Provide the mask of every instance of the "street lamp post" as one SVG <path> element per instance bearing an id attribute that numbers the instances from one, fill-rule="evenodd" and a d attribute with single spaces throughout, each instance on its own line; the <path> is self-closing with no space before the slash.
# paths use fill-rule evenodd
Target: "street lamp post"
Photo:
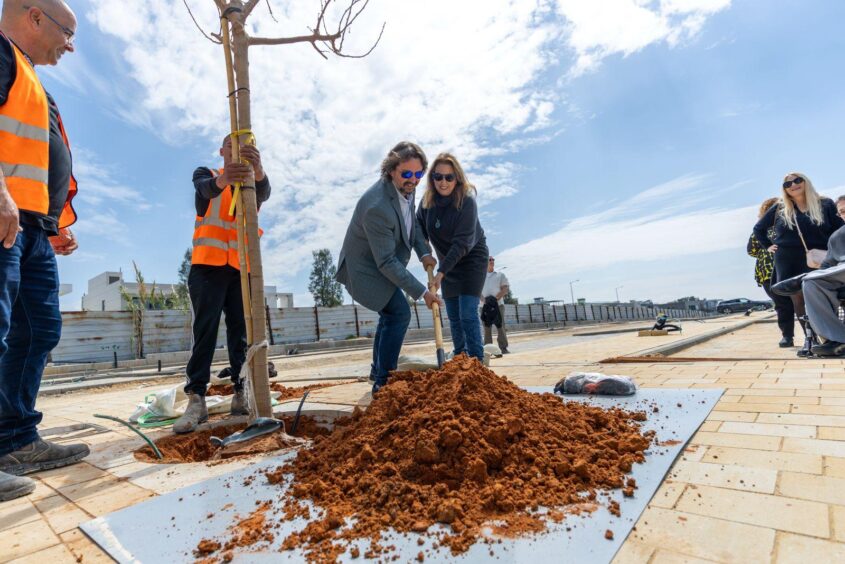
<path id="1" fill-rule="evenodd" d="M 575 305 L 574 295 L 573 284 L 578 282 L 581 281 L 577 279 L 569 282 L 570 287 L 571 299 L 572 304 Z"/>
<path id="2" fill-rule="evenodd" d="M 623 284 L 622 286 L 616 287 L 615 292 L 616 290 L 616 299 L 617 303 L 621 303 L 619 295 L 619 290 L 625 287 L 624 286 Z"/>

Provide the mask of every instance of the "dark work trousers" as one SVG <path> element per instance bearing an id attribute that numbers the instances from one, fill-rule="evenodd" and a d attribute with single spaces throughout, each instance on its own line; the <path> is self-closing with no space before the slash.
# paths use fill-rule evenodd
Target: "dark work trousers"
<path id="1" fill-rule="evenodd" d="M 222 266 L 192 265 L 189 273 L 188 284 L 192 313 L 192 332 L 193 338 L 192 353 L 186 369 L 187 383 L 184 389 L 186 393 L 194 393 L 204 396 L 210 381 L 210 371 L 214 354 L 221 314 L 225 313 L 228 353 L 233 383 L 236 389 L 241 389 L 242 385 L 239 375 L 246 356 L 247 344 L 239 270 L 228 265 Z"/>
<path id="2" fill-rule="evenodd" d="M 794 306 L 791 298 L 787 296 L 781 296 L 773 293 L 770 288 L 773 280 L 768 280 L 763 283 L 763 289 L 773 302 L 775 310 L 777 314 L 777 323 L 783 337 L 791 339 L 794 337 L 794 331 L 795 315 Z"/>

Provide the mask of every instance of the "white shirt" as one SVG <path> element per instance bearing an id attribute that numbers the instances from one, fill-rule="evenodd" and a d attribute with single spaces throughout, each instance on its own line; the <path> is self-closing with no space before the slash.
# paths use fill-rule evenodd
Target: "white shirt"
<path id="1" fill-rule="evenodd" d="M 404 222 L 404 226 L 407 235 L 408 241 L 411 241 L 411 235 L 414 222 L 413 213 L 413 208 L 412 204 L 413 200 L 413 194 L 407 197 L 404 195 L 397 189 L 400 208 Z"/>
<path id="2" fill-rule="evenodd" d="M 482 291 L 482 297 L 495 296 L 501 291 L 504 286 L 508 286 L 509 284 L 508 280 L 504 274 L 499 272 L 493 271 L 495 272 L 487 272 L 486 279 Z M 498 300 L 499 305 L 504 304 L 503 297 Z"/>

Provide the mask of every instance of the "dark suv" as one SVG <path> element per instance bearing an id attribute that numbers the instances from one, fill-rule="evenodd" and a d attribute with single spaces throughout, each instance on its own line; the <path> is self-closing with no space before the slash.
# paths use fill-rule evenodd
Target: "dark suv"
<path id="1" fill-rule="evenodd" d="M 772 308 L 773 306 L 770 301 L 761 301 L 751 300 L 744 298 L 740 298 L 736 299 L 719 301 L 716 308 L 719 313 L 725 313 L 744 312 L 750 310 L 756 310 L 760 311 Z"/>

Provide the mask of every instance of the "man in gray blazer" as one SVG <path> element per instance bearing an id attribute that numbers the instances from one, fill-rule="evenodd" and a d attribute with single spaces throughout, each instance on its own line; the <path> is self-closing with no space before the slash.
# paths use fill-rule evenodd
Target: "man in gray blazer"
<path id="1" fill-rule="evenodd" d="M 845 227 L 841 227 L 831 235 L 828 241 L 827 254 L 819 270 L 812 271 L 804 277 L 802 285 L 807 314 L 811 325 L 816 333 L 827 339 L 825 343 L 812 347 L 812 353 L 824 357 L 845 355 L 845 325 L 838 317 L 839 307 L 838 290 L 845 286 Z M 845 196 L 841 196 L 837 201 L 837 209 L 845 205 Z"/>
<path id="2" fill-rule="evenodd" d="M 392 149 L 381 164 L 381 178 L 365 192 L 356 205 L 339 257 L 336 279 L 344 285 L 353 299 L 368 309 L 378 312 L 379 318 L 374 340 L 371 377 L 374 381 L 373 393 L 386 384 L 389 372 L 396 369 L 399 355 L 411 317 L 410 308 L 403 291 L 416 300 L 422 296 L 429 309 L 435 301 L 442 305 L 442 300 L 430 291 L 407 270 L 412 248 L 425 267 L 437 264 L 415 218 L 414 205 L 415 190 L 427 167 L 427 160 L 421 148 L 411 142 L 401 142 Z"/>

